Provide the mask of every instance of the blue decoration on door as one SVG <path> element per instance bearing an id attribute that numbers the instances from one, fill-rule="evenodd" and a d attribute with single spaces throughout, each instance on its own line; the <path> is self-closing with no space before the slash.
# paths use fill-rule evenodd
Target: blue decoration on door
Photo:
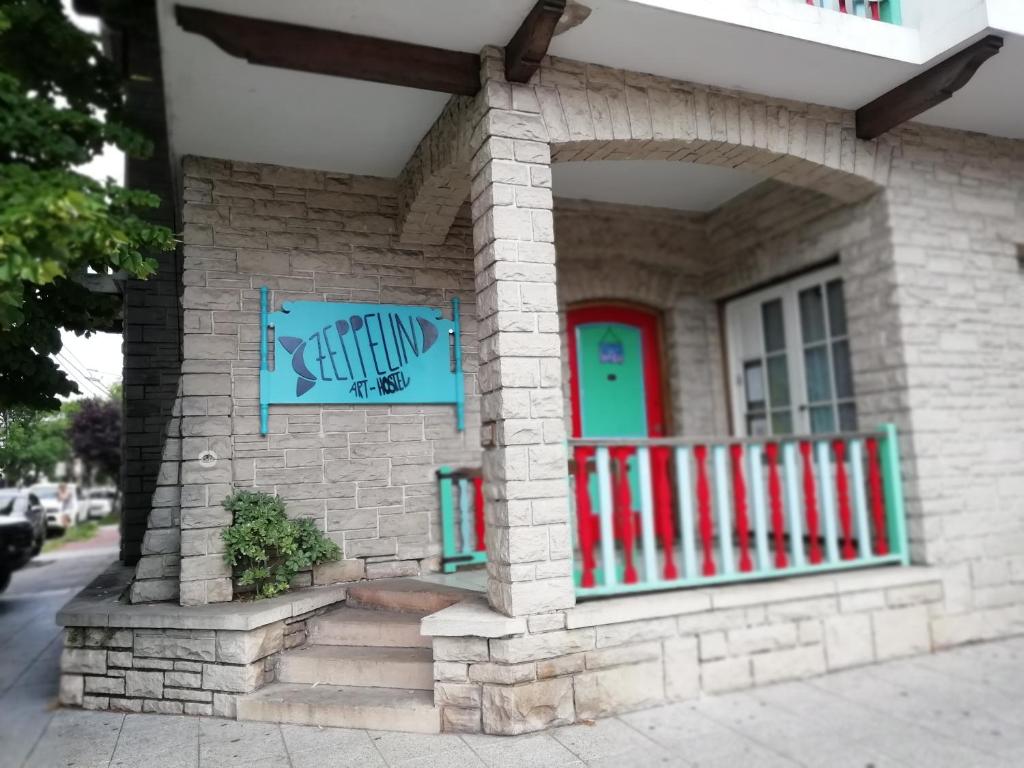
<path id="1" fill-rule="evenodd" d="M 608 364 L 621 365 L 624 361 L 624 344 L 615 332 L 609 327 L 599 340 L 599 362 L 602 364 Z"/>
<path id="2" fill-rule="evenodd" d="M 452 298 L 452 320 L 447 320 L 437 308 L 411 306 L 321 302 L 286 302 L 278 312 L 268 313 L 268 288 L 260 288 L 261 313 L 260 358 L 260 413 L 261 435 L 268 432 L 269 406 L 273 404 L 315 403 L 378 404 L 453 403 L 456 407 L 457 429 L 464 429 L 464 388 L 460 340 L 459 299 Z M 268 328 L 275 329 L 274 370 L 269 369 Z M 448 342 L 453 338 L 454 355 Z"/>

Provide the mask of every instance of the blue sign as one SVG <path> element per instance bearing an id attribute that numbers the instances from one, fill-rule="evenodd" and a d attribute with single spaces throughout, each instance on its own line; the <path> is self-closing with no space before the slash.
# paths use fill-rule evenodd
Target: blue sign
<path id="1" fill-rule="evenodd" d="M 391 404 L 454 403 L 460 432 L 464 425 L 464 386 L 461 362 L 459 299 L 452 299 L 452 320 L 444 319 L 440 310 L 428 307 L 356 303 L 286 302 L 278 312 L 268 313 L 266 287 L 261 288 L 260 408 L 261 434 L 267 433 L 269 405 L 303 403 Z M 269 369 L 267 328 L 274 328 L 274 370 Z M 449 341 L 454 339 L 454 361 Z"/>

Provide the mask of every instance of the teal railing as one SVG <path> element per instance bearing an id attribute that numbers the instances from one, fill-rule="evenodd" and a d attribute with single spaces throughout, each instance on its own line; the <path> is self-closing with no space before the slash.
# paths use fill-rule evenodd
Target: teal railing
<path id="1" fill-rule="evenodd" d="M 898 25 L 902 23 L 900 0 L 805 0 L 806 4 L 821 7 L 843 13 L 860 16 Z"/>
<path id="2" fill-rule="evenodd" d="M 627 440 L 571 440 L 573 517 L 577 557 L 575 572 L 577 596 L 586 597 L 777 578 L 890 564 L 909 564 L 909 555 L 896 428 L 888 424 L 876 432 L 755 439 L 696 440 L 669 438 Z"/>
<path id="3" fill-rule="evenodd" d="M 453 573 L 457 568 L 486 562 L 483 507 L 482 480 L 479 469 L 455 469 L 444 467 L 437 471 L 440 499 L 442 538 L 442 568 L 445 573 Z"/>

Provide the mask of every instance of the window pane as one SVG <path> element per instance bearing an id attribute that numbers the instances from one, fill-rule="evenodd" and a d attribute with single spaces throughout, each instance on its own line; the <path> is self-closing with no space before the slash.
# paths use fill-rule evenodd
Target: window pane
<path id="1" fill-rule="evenodd" d="M 842 403 L 838 406 L 840 425 L 840 431 L 857 431 L 857 422 L 856 407 L 854 403 Z"/>
<path id="2" fill-rule="evenodd" d="M 841 280 L 833 280 L 827 284 L 826 288 L 828 301 L 829 323 L 830 332 L 832 336 L 845 336 L 847 333 L 845 309 Z"/>
<path id="3" fill-rule="evenodd" d="M 833 354 L 833 362 L 836 392 L 836 398 L 848 398 L 853 396 L 853 384 L 848 342 L 844 340 L 834 343 L 832 348 Z"/>
<path id="4" fill-rule="evenodd" d="M 815 403 L 832 400 L 830 372 L 829 374 L 827 347 L 823 345 L 805 349 L 804 355 L 805 359 L 805 373 L 807 381 L 807 395 L 809 403 Z"/>
<path id="5" fill-rule="evenodd" d="M 768 353 L 785 349 L 785 335 L 782 302 L 781 298 L 762 304 L 762 319 L 763 323 L 765 348 Z"/>
<path id="6" fill-rule="evenodd" d="M 820 285 L 800 291 L 799 298 L 800 319 L 804 345 L 824 340 L 826 334 L 823 301 Z"/>
<path id="7" fill-rule="evenodd" d="M 810 427 L 812 433 L 827 433 L 836 432 L 835 427 L 833 409 L 831 405 L 810 408 Z"/>
<path id="8" fill-rule="evenodd" d="M 752 361 L 744 364 L 744 376 L 747 410 L 763 410 L 765 406 L 765 395 L 763 375 L 763 367 L 761 361 Z"/>
<path id="9" fill-rule="evenodd" d="M 756 437 L 763 437 L 768 435 L 768 428 L 766 418 L 764 414 L 747 415 L 747 432 L 749 436 Z"/>
<path id="10" fill-rule="evenodd" d="M 790 404 L 790 395 L 786 354 L 780 354 L 768 358 L 767 363 L 769 396 L 772 407 L 786 406 Z"/>
<path id="11" fill-rule="evenodd" d="M 773 411 L 771 416 L 772 426 L 772 433 L 776 435 L 787 434 L 792 434 L 793 431 L 792 416 L 791 410 Z"/>

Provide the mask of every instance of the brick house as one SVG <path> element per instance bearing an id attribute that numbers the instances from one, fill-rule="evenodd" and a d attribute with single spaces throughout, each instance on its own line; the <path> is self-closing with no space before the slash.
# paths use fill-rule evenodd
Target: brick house
<path id="1" fill-rule="evenodd" d="M 417 3 L 183 4 L 161 0 L 138 18 L 121 19 L 99 2 L 76 4 L 101 15 L 130 78 L 129 111 L 153 130 L 158 152 L 128 165 L 128 183 L 159 191 L 169 204 L 157 214 L 182 236 L 152 281 L 125 284 L 126 459 L 122 560 L 63 610 L 62 702 L 87 708 L 186 713 L 358 727 L 519 733 L 688 697 L 816 674 L 1024 631 L 1024 397 L 1015 377 L 1024 367 L 1024 134 L 1012 77 L 1024 61 L 1024 18 L 1011 2 L 913 2 L 594 0 L 589 17 L 578 3 L 444 1 L 429 19 Z M 332 357 L 283 346 L 266 318 L 301 305 L 335 305 L 346 330 L 369 320 L 377 306 L 430 309 L 438 323 L 459 324 L 453 347 L 459 403 L 322 401 Z M 343 549 L 343 559 L 302 575 L 287 597 L 238 603 L 220 535 L 231 520 L 218 503 L 236 487 L 279 493 L 293 515 L 314 519 Z M 289 366 L 312 387 L 285 402 L 267 400 L 266 381 Z"/>

